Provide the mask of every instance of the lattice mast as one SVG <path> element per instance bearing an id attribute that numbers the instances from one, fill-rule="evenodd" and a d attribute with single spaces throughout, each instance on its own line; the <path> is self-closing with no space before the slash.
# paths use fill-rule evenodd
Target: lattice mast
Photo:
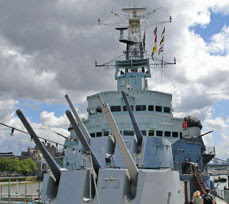
<path id="1" fill-rule="evenodd" d="M 147 9 L 145 8 L 125 8 L 121 10 L 124 12 L 128 15 L 128 19 L 129 23 L 128 27 L 120 27 L 115 29 L 120 30 L 120 37 L 119 41 L 126 44 L 126 51 L 124 51 L 124 53 L 126 57 L 126 59 L 136 59 L 143 58 L 144 56 L 145 48 L 141 32 L 141 15 L 138 15 L 141 13 L 145 11 Z M 124 31 L 127 30 L 128 30 L 128 36 L 126 37 L 125 38 Z"/>
<path id="2" fill-rule="evenodd" d="M 158 23 L 149 23 L 145 20 L 159 9 L 156 9 L 151 12 L 146 12 L 147 8 L 139 8 L 134 4 L 132 8 L 123 8 L 124 16 L 113 11 L 111 13 L 116 16 L 126 19 L 124 24 L 118 24 L 119 26 L 114 28 L 120 32 L 119 42 L 126 44 L 126 48 L 123 52 L 124 56 L 124 59 L 120 59 L 120 56 L 106 63 L 98 65 L 96 61 L 96 67 L 115 67 L 116 71 L 115 74 L 115 78 L 117 81 L 117 87 L 118 91 L 136 91 L 147 90 L 148 86 L 147 79 L 151 77 L 150 65 L 157 67 L 162 67 L 167 64 L 175 64 L 173 63 L 169 63 L 163 60 L 156 62 L 152 64 L 149 63 L 150 59 L 147 55 L 145 47 L 145 42 L 146 36 L 145 29 L 159 24 L 163 24 L 171 21 L 171 16 L 169 21 L 165 21 Z M 102 23 L 100 19 L 98 19 L 98 25 L 110 25 L 106 23 Z M 144 34 L 142 35 L 143 30 L 142 26 L 144 26 Z"/>

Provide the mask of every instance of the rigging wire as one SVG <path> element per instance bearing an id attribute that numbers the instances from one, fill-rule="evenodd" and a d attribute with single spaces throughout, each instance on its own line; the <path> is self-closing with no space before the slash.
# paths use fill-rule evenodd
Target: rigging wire
<path id="1" fill-rule="evenodd" d="M 97 64 L 97 61 L 95 65 L 96 67 L 109 66 L 115 66 L 113 65 L 107 65 L 110 63 L 114 62 L 115 60 L 120 58 L 124 56 L 123 54 L 110 60 L 100 65 Z"/>
<path id="2" fill-rule="evenodd" d="M 12 137 L 15 130 L 22 133 L 30 135 L 29 134 L 28 132 L 27 132 L 12 126 L 10 126 L 0 122 L 0 125 L 4 126 L 8 128 L 12 129 L 10 134 Z M 38 136 L 38 138 L 44 140 L 46 144 L 47 141 L 52 143 L 56 144 L 56 146 L 58 145 L 63 146 L 66 150 L 66 147 L 70 148 L 74 151 L 76 149 L 69 146 L 67 146 L 58 142 L 42 137 Z M 56 134 L 66 139 L 67 140 L 71 140 L 71 138 L 67 137 L 60 133 L 56 132 L 55 132 Z"/>

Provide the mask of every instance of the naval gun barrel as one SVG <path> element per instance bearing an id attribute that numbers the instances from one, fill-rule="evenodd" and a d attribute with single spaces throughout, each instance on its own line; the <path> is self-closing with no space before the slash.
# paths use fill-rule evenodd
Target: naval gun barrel
<path id="1" fill-rule="evenodd" d="M 134 186 L 137 186 L 138 172 L 138 170 L 134 161 L 128 149 L 125 144 L 123 139 L 120 133 L 120 131 L 113 116 L 111 112 L 108 104 L 103 102 L 102 96 L 98 95 L 99 100 L 102 106 L 102 109 L 105 116 L 109 124 L 113 135 L 114 135 L 115 139 L 119 146 L 123 157 L 127 167 L 130 178 L 131 181 Z"/>
<path id="2" fill-rule="evenodd" d="M 68 109 L 65 113 L 69 120 L 80 141 L 82 145 L 85 150 L 86 151 L 91 153 L 94 169 L 97 175 L 99 170 L 102 166 L 96 156 L 92 150 L 92 149 L 81 130 L 77 124 L 72 114 Z"/>
<path id="3" fill-rule="evenodd" d="M 126 94 L 123 90 L 121 93 L 123 98 L 126 105 L 127 110 L 129 114 L 133 127 L 136 134 L 136 138 L 137 142 L 136 140 L 137 145 L 139 148 L 140 150 L 141 148 L 143 137 L 143 136 L 136 121 L 131 108 L 129 104 L 129 102 L 127 98 Z"/>
<path id="4" fill-rule="evenodd" d="M 59 182 L 61 173 L 61 169 L 51 155 L 44 146 L 41 142 L 36 134 L 27 120 L 20 109 L 19 108 L 16 112 L 16 113 L 20 119 L 24 126 L 27 130 L 33 140 L 41 152 L 43 156 L 50 168 L 55 178 L 57 183 Z"/>
<path id="5" fill-rule="evenodd" d="M 90 145 L 91 137 L 88 132 L 86 128 L 82 122 L 74 107 L 74 106 L 71 101 L 69 96 L 67 95 L 65 95 L 65 97 L 69 105 L 76 120 L 85 138 Z"/>

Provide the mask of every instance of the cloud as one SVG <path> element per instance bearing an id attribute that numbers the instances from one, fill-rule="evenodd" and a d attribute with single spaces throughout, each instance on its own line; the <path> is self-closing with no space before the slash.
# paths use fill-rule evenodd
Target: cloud
<path id="1" fill-rule="evenodd" d="M 225 26 L 224 26 L 220 32 L 220 33 L 213 35 L 211 41 L 212 41 L 209 45 L 209 52 L 215 55 L 228 55 L 229 51 L 229 27 Z"/>
<path id="2" fill-rule="evenodd" d="M 1 121 L 22 127 L 19 121 L 14 117 L 14 111 L 19 100 L 32 100 L 47 103 L 65 103 L 64 96 L 67 92 L 71 97 L 72 101 L 78 105 L 80 114 L 85 115 L 87 105 L 86 96 L 102 91 L 116 89 L 116 83 L 114 79 L 114 69 L 108 70 L 94 67 L 94 60 L 103 63 L 121 54 L 124 47 L 118 43 L 119 33 L 114 30 L 114 26 L 97 26 L 97 19 L 101 18 L 101 22 L 114 23 L 120 22 L 120 17 L 116 18 L 109 13 L 113 9 L 116 13 L 121 13 L 120 9 L 129 5 L 120 1 L 101 1 L 73 0 L 67 1 L 59 0 L 55 1 L 43 2 L 30 1 L 26 3 L 22 1 L 0 1 L 0 8 L 0 116 Z M 221 12 L 225 15 L 229 13 L 229 3 L 225 0 L 220 1 L 216 0 L 207 1 L 187 0 L 177 0 L 160 2 L 147 0 L 143 3 L 139 1 L 139 6 L 147 6 L 151 10 L 161 8 L 148 20 L 152 23 L 167 19 L 171 15 L 174 23 L 166 25 L 165 46 L 164 60 L 171 61 L 176 57 L 178 65 L 159 70 L 152 69 L 152 78 L 149 82 L 151 88 L 173 94 L 173 105 L 176 116 L 194 115 L 205 121 L 207 126 L 211 127 L 220 125 L 220 118 L 212 118 L 210 113 L 215 103 L 220 99 L 229 99 L 228 65 L 229 61 L 228 49 L 229 29 L 225 26 L 207 42 L 201 36 L 194 33 L 191 28 L 197 25 L 206 28 L 211 20 L 211 12 Z M 41 134 L 49 135 L 56 138 L 55 134 L 48 133 L 48 128 L 55 132 L 59 127 L 62 132 L 62 127 L 68 123 L 64 116 L 56 117 L 53 112 L 44 111 L 40 114 L 41 124 L 33 123 L 34 127 Z M 146 40 L 149 55 L 153 46 L 152 34 L 153 28 L 148 30 Z M 5 139 L 1 146 L 7 144 L 8 133 L 3 134 Z M 11 147 L 16 148 L 15 142 Z"/>
<path id="3" fill-rule="evenodd" d="M 42 111 L 40 117 L 41 123 L 45 125 L 46 126 L 53 127 L 57 127 L 68 126 L 69 122 L 65 116 L 57 117 L 55 117 L 54 112 L 52 112 Z"/>
<path id="4" fill-rule="evenodd" d="M 6 98 L 0 98 L 0 122 L 3 121 L 9 121 L 9 120 L 13 115 L 15 106 L 18 102 L 15 100 L 9 98 L 9 100 L 6 96 Z"/>
<path id="5" fill-rule="evenodd" d="M 215 6 L 214 4 L 213 11 L 216 12 L 220 12 L 224 14 L 224 15 L 228 15 L 229 13 L 229 4 L 227 0 L 222 0 L 220 1 L 215 1 Z"/>
<path id="6" fill-rule="evenodd" d="M 55 133 L 60 133 L 68 138 L 69 134 L 67 129 L 69 122 L 68 124 L 67 120 L 65 116 L 57 117 L 54 116 L 54 113 L 50 112 L 50 113 L 43 111 L 40 116 L 41 118 L 41 123 L 34 123 L 30 121 L 30 118 L 27 119 L 38 136 L 45 138 L 54 142 L 54 145 L 57 141 L 57 143 L 64 144 L 64 139 Z M 34 142 L 30 140 L 30 136 L 28 134 L 22 133 L 16 130 L 14 130 L 13 136 L 10 135 L 11 131 L 11 128 L 8 128 L 0 124 L 0 142 L 1 152 L 13 152 L 19 156 L 22 151 L 26 151 L 28 147 L 33 147 L 35 146 Z M 0 101 L 0 122 L 5 124 L 27 132 L 19 118 L 15 116 L 15 112 L 18 101 L 10 99 L 8 100 L 4 99 L 6 100 Z M 40 140 L 43 141 L 45 140 Z"/>
<path id="7" fill-rule="evenodd" d="M 229 128 L 229 124 L 227 124 L 227 122 L 220 117 L 215 117 L 217 118 L 207 120 L 205 123 L 210 129 L 219 130 L 217 131 L 224 130 L 225 130 Z"/>

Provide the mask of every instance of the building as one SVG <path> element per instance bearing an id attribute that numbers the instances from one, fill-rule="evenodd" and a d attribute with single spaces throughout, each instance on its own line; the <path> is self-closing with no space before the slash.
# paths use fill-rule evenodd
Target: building
<path id="1" fill-rule="evenodd" d="M 0 154 L 0 159 L 5 158 L 13 158 L 11 159 L 19 158 L 12 153 L 14 152 L 3 152 L 1 153 Z"/>

